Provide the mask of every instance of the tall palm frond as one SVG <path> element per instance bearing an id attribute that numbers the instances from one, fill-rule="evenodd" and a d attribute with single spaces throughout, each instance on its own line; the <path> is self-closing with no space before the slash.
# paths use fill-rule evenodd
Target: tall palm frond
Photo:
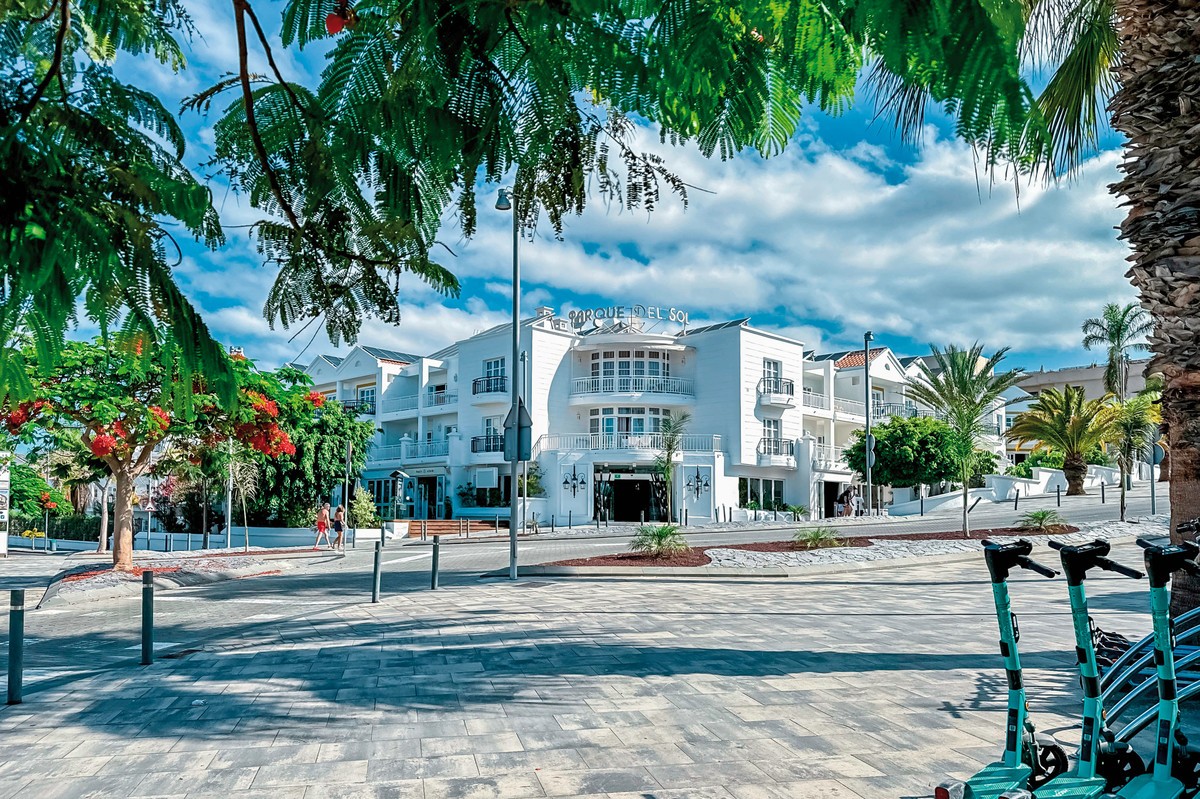
<path id="1" fill-rule="evenodd" d="M 1088 401 L 1082 387 L 1068 386 L 1063 391 L 1052 388 L 1042 390 L 1027 410 L 1017 416 L 1008 432 L 1008 438 L 1021 446 L 1034 442 L 1034 449 L 1055 449 L 1065 453 L 1064 469 L 1068 484 L 1068 495 L 1084 494 L 1083 479 L 1087 469 L 1086 455 L 1111 440 L 1115 415 L 1112 395 Z"/>
<path id="2" fill-rule="evenodd" d="M 1016 385 L 1024 375 L 1019 369 L 996 374 L 996 368 L 1008 353 L 1008 348 L 1001 348 L 989 357 L 984 358 L 982 344 L 976 343 L 967 349 L 951 344 L 943 350 L 936 345 L 931 345 L 934 367 L 918 360 L 919 373 L 907 383 L 909 396 L 936 412 L 951 428 L 954 445 L 954 459 L 959 466 L 963 497 L 963 533 L 969 534 L 968 507 L 970 474 L 975 457 L 975 452 L 983 438 L 992 428 L 995 412 L 1003 403 L 1003 393 Z"/>
<path id="3" fill-rule="evenodd" d="M 1088 318 L 1082 325 L 1083 345 L 1088 350 L 1102 346 L 1107 349 L 1107 360 L 1104 378 L 1106 391 L 1123 400 L 1128 394 L 1130 353 L 1139 350 L 1146 351 L 1148 347 L 1144 340 L 1153 329 L 1153 321 L 1145 310 L 1135 303 L 1121 306 L 1115 303 L 1107 303 L 1100 317 Z"/>
<path id="4" fill-rule="evenodd" d="M 1110 429 L 1110 442 L 1114 447 L 1117 463 L 1121 472 L 1120 517 L 1124 522 L 1126 511 L 1126 491 L 1130 476 L 1139 463 L 1145 461 L 1157 435 L 1157 428 L 1160 418 L 1157 408 L 1149 396 L 1139 395 L 1120 404 L 1114 408 Z"/>

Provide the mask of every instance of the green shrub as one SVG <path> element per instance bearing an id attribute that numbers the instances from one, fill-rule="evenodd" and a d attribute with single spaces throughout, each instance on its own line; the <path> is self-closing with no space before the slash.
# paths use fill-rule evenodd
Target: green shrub
<path id="1" fill-rule="evenodd" d="M 1062 531 L 1066 526 L 1066 518 L 1056 510 L 1050 509 L 1040 509 L 1026 512 L 1019 518 L 1018 529 L 1034 532 L 1051 533 Z"/>
<path id="2" fill-rule="evenodd" d="M 801 517 L 807 515 L 809 511 L 807 506 L 800 504 L 795 504 L 786 506 L 786 510 L 792 513 L 795 521 L 800 521 Z"/>
<path id="3" fill-rule="evenodd" d="M 830 529 L 822 527 L 798 530 L 793 537 L 793 543 L 798 546 L 802 546 L 811 549 L 838 546 L 844 543 Z"/>
<path id="4" fill-rule="evenodd" d="M 637 534 L 630 543 L 630 551 L 651 557 L 664 557 L 687 552 L 690 548 L 676 525 L 664 524 L 662 525 L 645 525 L 640 527 Z"/>

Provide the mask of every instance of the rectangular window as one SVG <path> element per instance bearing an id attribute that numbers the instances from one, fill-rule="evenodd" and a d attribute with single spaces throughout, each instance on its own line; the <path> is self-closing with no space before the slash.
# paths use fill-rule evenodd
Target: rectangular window
<path id="1" fill-rule="evenodd" d="M 777 419 L 764 419 L 762 425 L 762 434 L 763 438 L 773 439 L 777 440 L 781 438 L 781 421 Z"/>
<path id="2" fill-rule="evenodd" d="M 782 364 L 779 360 L 763 359 L 763 371 L 762 376 L 770 380 L 779 379 L 782 375 Z"/>
<path id="3" fill-rule="evenodd" d="M 483 377 L 505 377 L 505 358 L 494 358 L 485 360 L 483 364 Z"/>
<path id="4" fill-rule="evenodd" d="M 499 416 L 489 417 L 484 418 L 484 434 L 489 437 L 502 435 L 503 418 Z"/>
<path id="5" fill-rule="evenodd" d="M 357 400 L 361 403 L 373 405 L 375 403 L 376 393 L 376 388 L 374 384 L 367 386 L 361 386 L 357 388 Z"/>

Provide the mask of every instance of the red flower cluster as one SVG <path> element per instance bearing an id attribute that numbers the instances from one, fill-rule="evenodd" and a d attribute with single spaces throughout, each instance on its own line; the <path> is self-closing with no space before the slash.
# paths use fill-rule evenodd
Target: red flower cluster
<path id="1" fill-rule="evenodd" d="M 112 453 L 116 446 L 116 441 L 115 437 L 107 433 L 101 433 L 93 437 L 90 445 L 90 449 L 93 455 L 97 457 L 104 457 Z"/>
<path id="2" fill-rule="evenodd" d="M 237 437 L 254 449 L 273 458 L 285 455 L 290 456 L 296 454 L 296 448 L 287 433 L 274 422 L 268 422 L 264 424 L 242 424 L 237 427 Z"/>
<path id="3" fill-rule="evenodd" d="M 313 390 L 306 395 L 306 399 L 314 408 L 322 408 L 326 401 L 325 395 L 317 391 Z"/>
<path id="4" fill-rule="evenodd" d="M 277 418 L 279 414 L 279 409 L 277 403 L 258 392 L 252 391 L 247 392 L 251 405 L 257 413 L 273 418 Z"/>
<path id="5" fill-rule="evenodd" d="M 24 402 L 19 404 L 13 410 L 3 417 L 3 422 L 11 435 L 19 434 L 24 425 L 40 414 L 43 409 L 50 407 L 50 403 L 44 400 L 37 400 L 32 402 Z"/>
<path id="6" fill-rule="evenodd" d="M 44 509 L 49 510 L 57 509 L 58 505 L 56 502 L 52 501 L 50 492 L 41 492 L 41 502 Z"/>
<path id="7" fill-rule="evenodd" d="M 155 418 L 163 430 L 167 430 L 170 426 L 171 421 L 171 417 L 165 410 L 158 406 L 151 406 L 149 409 L 150 414 Z"/>

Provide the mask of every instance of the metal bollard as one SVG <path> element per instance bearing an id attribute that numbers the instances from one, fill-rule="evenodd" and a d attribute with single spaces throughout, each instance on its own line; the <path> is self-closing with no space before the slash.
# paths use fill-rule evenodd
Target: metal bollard
<path id="1" fill-rule="evenodd" d="M 555 525 L 556 519 L 555 515 L 551 515 L 551 533 L 554 534 L 555 532 Z"/>
<path id="2" fill-rule="evenodd" d="M 640 512 L 640 524 L 644 525 L 645 523 L 645 511 L 643 510 L 641 511 Z"/>
<path id="3" fill-rule="evenodd" d="M 920 498 L 920 515 L 923 516 L 924 514 L 924 495 L 922 494 Z"/>
<path id="4" fill-rule="evenodd" d="M 7 705 L 13 705 L 22 703 L 23 655 L 24 623 L 24 609 L 25 593 L 24 589 L 10 590 L 9 635 Z"/>
<path id="5" fill-rule="evenodd" d="M 1014 511 L 1018 510 L 1018 505 L 1020 496 L 1019 489 L 1015 492 L 1014 501 Z"/>
<path id="6" fill-rule="evenodd" d="M 148 569 L 143 571 L 143 578 L 141 624 L 141 665 L 150 665 L 154 658 L 153 650 L 154 644 L 154 575 L 152 570 Z"/>
<path id="7" fill-rule="evenodd" d="M 683 514 L 683 526 L 686 527 L 688 526 L 689 512 L 687 509 L 684 509 Z"/>
<path id="8" fill-rule="evenodd" d="M 1061 486 L 1056 484 L 1056 505 L 1061 508 Z"/>
<path id="9" fill-rule="evenodd" d="M 569 511 L 568 522 L 568 531 L 573 525 L 573 511 Z"/>
<path id="10" fill-rule="evenodd" d="M 1103 505 L 1105 502 L 1105 484 L 1102 480 L 1101 485 L 1101 501 Z"/>
<path id="11" fill-rule="evenodd" d="M 371 603 L 379 603 L 381 579 L 382 553 L 382 542 L 377 542 L 374 551 L 372 596 Z"/>
<path id="12" fill-rule="evenodd" d="M 437 590 L 439 586 L 439 567 L 440 545 L 440 535 L 433 535 L 433 544 L 431 568 L 431 590 Z"/>
<path id="13" fill-rule="evenodd" d="M 386 530 L 381 524 L 380 533 L 380 542 L 381 547 L 386 547 Z"/>
<path id="14" fill-rule="evenodd" d="M 600 529 L 601 513 L 597 512 L 595 516 L 595 521 L 597 531 Z"/>

